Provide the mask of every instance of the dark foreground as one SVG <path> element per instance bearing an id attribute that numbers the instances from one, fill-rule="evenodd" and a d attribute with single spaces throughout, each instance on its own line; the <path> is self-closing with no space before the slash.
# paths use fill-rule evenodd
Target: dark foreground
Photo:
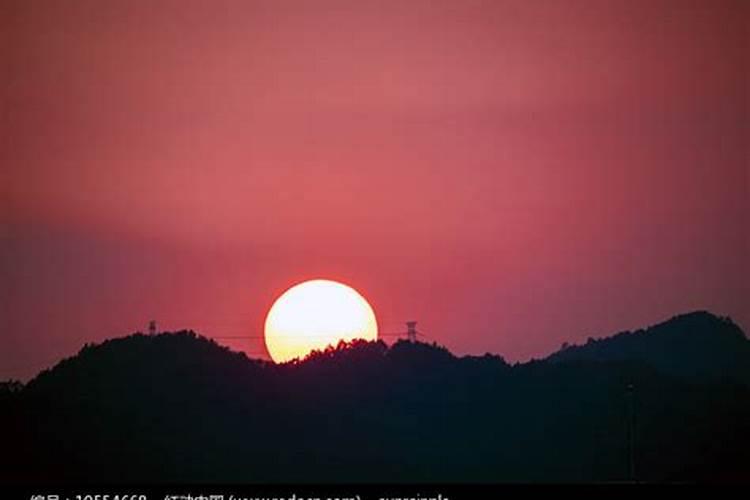
<path id="1" fill-rule="evenodd" d="M 438 346 L 401 342 L 390 348 L 381 343 L 358 343 L 312 356 L 304 362 L 280 366 L 251 360 L 190 332 L 153 336 L 137 335 L 87 347 L 22 387 L 6 385 L 0 393 L 2 455 L 0 466 L 1 483 L 300 483 L 392 483 L 619 482 L 747 481 L 750 459 L 750 342 L 733 322 L 703 312 L 677 317 L 656 327 L 564 349 L 544 360 L 511 366 L 498 356 L 458 358 Z M 410 491 L 411 495 L 441 494 L 440 489 Z"/>

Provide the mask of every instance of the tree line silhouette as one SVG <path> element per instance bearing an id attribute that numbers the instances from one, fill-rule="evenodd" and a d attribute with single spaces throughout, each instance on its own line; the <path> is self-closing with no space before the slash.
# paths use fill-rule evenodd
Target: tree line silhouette
<path id="1" fill-rule="evenodd" d="M 76 356 L 64 360 L 27 383 L 8 382 L 0 386 L 1 481 L 154 482 L 564 482 L 628 480 L 631 456 L 637 464 L 637 481 L 744 481 L 750 461 L 750 342 L 731 320 L 699 312 L 676 317 L 651 328 L 564 348 L 545 359 L 511 365 L 497 355 L 457 357 L 438 345 L 400 341 L 389 347 L 382 342 L 357 341 L 314 353 L 305 359 L 281 365 L 254 360 L 189 331 L 155 335 L 138 334 L 83 347 Z M 629 421 L 627 386 L 632 386 L 636 419 Z"/>

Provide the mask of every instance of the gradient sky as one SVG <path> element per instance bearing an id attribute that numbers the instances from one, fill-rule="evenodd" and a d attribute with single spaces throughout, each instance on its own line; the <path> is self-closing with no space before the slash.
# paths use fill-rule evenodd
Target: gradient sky
<path id="1" fill-rule="evenodd" d="M 459 354 L 496 352 L 513 361 L 543 356 L 568 342 L 650 324 L 692 309 L 708 309 L 750 327 L 748 276 L 748 138 L 748 1 L 689 0 L 296 2 L 132 1 L 64 1 L 4 1 L 0 8 L 1 188 L 0 378 L 28 377 L 88 343 L 144 329 L 152 317 L 165 329 L 193 328 L 208 336 L 258 335 L 273 298 L 299 280 L 324 276 L 351 284 L 370 300 L 384 330 L 400 330 L 402 321 L 415 318 L 430 337 Z M 259 339 L 226 342 L 255 356 L 267 356 Z"/>

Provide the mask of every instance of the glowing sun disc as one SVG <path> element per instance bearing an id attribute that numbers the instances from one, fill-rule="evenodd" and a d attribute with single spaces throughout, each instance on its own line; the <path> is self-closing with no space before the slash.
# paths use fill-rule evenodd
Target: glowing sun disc
<path id="1" fill-rule="evenodd" d="M 298 284 L 290 288 L 281 295 L 269 310 L 265 323 L 265 343 L 271 358 L 278 363 L 289 361 L 296 358 L 302 358 L 315 349 L 321 350 L 330 345 L 336 345 L 341 341 L 351 341 L 355 339 L 377 340 L 378 328 L 373 309 L 362 295 L 352 288 L 336 281 L 317 279 Z"/>

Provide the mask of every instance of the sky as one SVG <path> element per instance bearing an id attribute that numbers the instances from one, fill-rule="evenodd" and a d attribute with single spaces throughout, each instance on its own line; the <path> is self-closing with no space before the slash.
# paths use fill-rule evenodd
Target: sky
<path id="1" fill-rule="evenodd" d="M 0 378 L 28 378 L 87 344 L 145 329 L 151 318 L 163 329 L 191 328 L 210 337 L 258 336 L 273 299 L 293 284 L 312 277 L 339 280 L 359 290 L 372 304 L 383 332 L 398 332 L 412 318 L 426 336 L 459 354 L 499 353 L 512 362 L 546 356 L 562 344 L 649 325 L 690 310 L 707 309 L 750 328 L 748 219 L 750 208 L 748 169 L 748 3 L 741 0 L 391 1 L 9 1 L 0 5 L 0 137 L 0 273 Z M 268 357 L 261 338 L 220 340 L 255 357 Z"/>

